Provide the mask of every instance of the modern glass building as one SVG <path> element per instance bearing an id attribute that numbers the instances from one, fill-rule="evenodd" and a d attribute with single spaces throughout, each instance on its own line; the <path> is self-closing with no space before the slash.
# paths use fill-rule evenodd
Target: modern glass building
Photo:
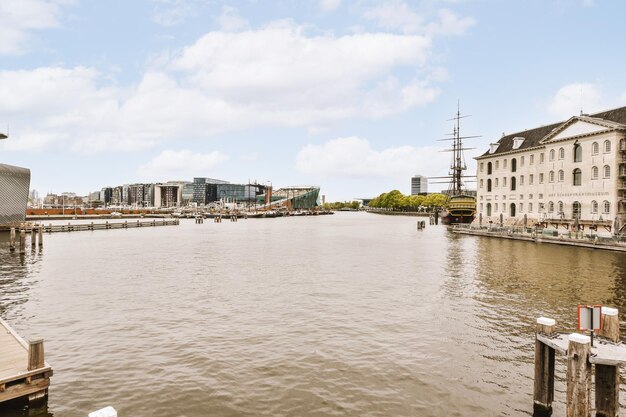
<path id="1" fill-rule="evenodd" d="M 26 210 L 28 201 L 30 182 L 30 170 L 10 165 L 0 164 L 0 226 L 11 226 L 25 221 Z"/>
<path id="2" fill-rule="evenodd" d="M 424 194 L 428 192 L 428 181 L 427 177 L 420 175 L 416 175 L 411 178 L 411 195 L 415 195 Z"/>

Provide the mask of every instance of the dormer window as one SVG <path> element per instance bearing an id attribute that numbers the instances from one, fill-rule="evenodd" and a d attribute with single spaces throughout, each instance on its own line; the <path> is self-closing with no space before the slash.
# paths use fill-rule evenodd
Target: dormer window
<path id="1" fill-rule="evenodd" d="M 491 146 L 490 147 L 489 152 L 491 154 L 495 153 L 499 146 L 499 143 L 493 143 L 489 145 Z"/>
<path id="2" fill-rule="evenodd" d="M 513 149 L 516 149 L 520 148 L 524 141 L 526 139 L 522 137 L 516 137 L 514 138 L 513 139 Z"/>

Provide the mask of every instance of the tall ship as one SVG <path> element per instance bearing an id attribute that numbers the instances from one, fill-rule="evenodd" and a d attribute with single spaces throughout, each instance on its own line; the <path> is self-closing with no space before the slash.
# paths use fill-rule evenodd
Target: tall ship
<path id="1" fill-rule="evenodd" d="M 441 220 L 444 225 L 461 224 L 467 224 L 473 222 L 476 212 L 476 197 L 468 192 L 465 185 L 467 178 L 475 178 L 475 176 L 471 176 L 464 174 L 467 169 L 464 156 L 463 151 L 469 149 L 463 147 L 463 139 L 475 138 L 480 136 L 461 136 L 460 131 L 460 120 L 469 116 L 462 116 L 458 108 L 455 117 L 450 120 L 454 121 L 454 128 L 450 138 L 442 139 L 443 140 L 452 142 L 452 147 L 445 150 L 452 153 L 452 160 L 448 176 L 438 178 L 448 180 L 449 187 L 446 193 L 448 197 L 445 208 L 441 214 Z"/>

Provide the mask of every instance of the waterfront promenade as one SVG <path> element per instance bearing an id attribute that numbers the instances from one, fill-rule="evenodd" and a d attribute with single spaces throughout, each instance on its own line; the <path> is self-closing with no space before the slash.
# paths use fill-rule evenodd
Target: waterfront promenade
<path id="1" fill-rule="evenodd" d="M 605 234 L 601 234 L 585 232 L 565 232 L 554 229 L 541 229 L 506 226 L 501 226 L 468 224 L 466 225 L 456 225 L 451 228 L 454 233 L 466 235 L 487 237 L 501 239 L 510 239 L 528 242 L 554 244 L 595 249 L 609 250 L 619 252 L 626 252 L 626 236 L 608 236 Z"/>

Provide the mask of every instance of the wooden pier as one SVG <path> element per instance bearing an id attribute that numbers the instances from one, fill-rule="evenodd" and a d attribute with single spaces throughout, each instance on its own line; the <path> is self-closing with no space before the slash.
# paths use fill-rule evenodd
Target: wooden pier
<path id="1" fill-rule="evenodd" d="M 619 332 L 619 318 L 617 309 L 602 307 L 603 330 L 598 333 L 592 346 L 590 337 L 579 333 L 567 334 L 556 333 L 555 328 L 556 322 L 552 319 L 542 317 L 537 320 L 535 344 L 535 372 L 533 402 L 533 416 L 550 416 L 552 412 L 552 404 L 554 397 L 555 352 L 557 352 L 567 357 L 566 394 L 566 417 L 589 417 L 594 408 L 596 417 L 615 417 L 619 415 L 620 366 L 626 363 L 626 345 L 621 343 Z M 591 397 L 592 369 L 595 365 L 595 399 Z"/>
<path id="2" fill-rule="evenodd" d="M 20 398 L 27 398 L 30 403 L 47 397 L 50 378 L 53 374 L 52 367 L 44 360 L 44 350 L 43 339 L 32 339 L 27 343 L 4 321 L 0 318 L 0 403 Z"/>
<path id="3" fill-rule="evenodd" d="M 36 225 L 24 226 L 19 229 L 32 234 L 34 230 L 41 228 L 42 232 L 49 233 L 62 232 L 85 231 L 135 228 L 180 225 L 180 219 L 168 219 L 158 220 L 154 219 L 149 221 L 125 221 L 97 223 L 93 222 L 89 223 L 71 224 L 73 223 L 52 225 L 53 224 L 43 225 L 44 224 Z"/>

